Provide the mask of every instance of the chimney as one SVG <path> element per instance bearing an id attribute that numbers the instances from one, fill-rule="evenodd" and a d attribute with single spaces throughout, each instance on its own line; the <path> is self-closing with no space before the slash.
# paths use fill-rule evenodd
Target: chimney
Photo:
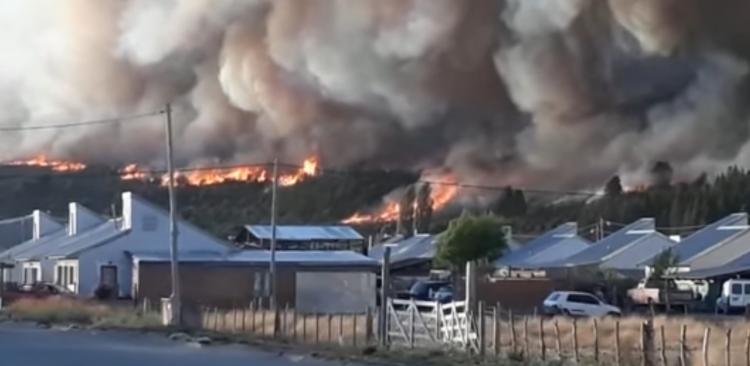
<path id="1" fill-rule="evenodd" d="M 72 201 L 69 205 L 68 232 L 68 236 L 73 236 L 97 225 L 103 222 L 105 220 L 85 207 Z"/>
<path id="2" fill-rule="evenodd" d="M 132 229 L 133 225 L 133 197 L 132 192 L 124 192 L 122 195 L 122 225 L 121 229 L 124 230 Z"/>
<path id="3" fill-rule="evenodd" d="M 54 220 L 47 214 L 39 210 L 34 210 L 32 214 L 33 221 L 32 236 L 32 240 L 39 240 L 43 236 L 61 228 L 62 228 L 62 225 Z"/>

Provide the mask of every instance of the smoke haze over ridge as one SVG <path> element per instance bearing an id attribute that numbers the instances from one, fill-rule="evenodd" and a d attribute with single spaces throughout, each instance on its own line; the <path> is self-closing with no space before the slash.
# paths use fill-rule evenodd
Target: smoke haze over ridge
<path id="1" fill-rule="evenodd" d="M 315 152 L 328 166 L 363 164 L 405 168 L 448 167 L 463 181 L 553 188 L 590 187 L 617 173 L 635 182 L 654 160 L 669 160 L 683 177 L 718 170 L 731 163 L 750 167 L 750 120 L 748 115 L 750 51 L 750 3 L 742 0 L 477 0 L 5 0 L 0 3 L 0 108 L 0 124 L 18 126 L 65 122 L 155 111 L 168 102 L 174 103 L 178 157 L 184 163 L 265 161 L 276 154 L 286 161 L 298 161 Z M 87 161 L 159 163 L 162 158 L 161 115 L 140 121 L 56 131 L 1 132 L 0 161 L 42 153 Z"/>

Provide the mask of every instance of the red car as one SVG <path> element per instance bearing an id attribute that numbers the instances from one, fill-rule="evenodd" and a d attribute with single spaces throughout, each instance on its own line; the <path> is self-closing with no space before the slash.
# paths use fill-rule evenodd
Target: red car
<path id="1" fill-rule="evenodd" d="M 2 295 L 3 299 L 3 304 L 6 305 L 21 299 L 41 299 L 58 296 L 67 297 L 71 297 L 75 296 L 72 292 L 62 286 L 56 284 L 40 283 L 36 283 L 34 284 L 26 284 L 22 285 L 10 284 L 6 284 Z"/>

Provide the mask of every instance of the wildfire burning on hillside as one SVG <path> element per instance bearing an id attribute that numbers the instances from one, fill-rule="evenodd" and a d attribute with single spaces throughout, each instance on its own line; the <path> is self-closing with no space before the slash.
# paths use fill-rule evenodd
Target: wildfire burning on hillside
<path id="1" fill-rule="evenodd" d="M 40 167 L 49 168 L 56 172 L 76 172 L 85 170 L 87 166 L 82 163 L 73 161 L 50 159 L 44 153 L 27 160 L 18 160 L 5 163 L 5 165 L 14 166 L 19 166 Z"/>
<path id="2" fill-rule="evenodd" d="M 195 186 L 204 186 L 215 185 L 230 182 L 266 182 L 272 180 L 272 172 L 270 166 L 245 166 L 243 167 L 235 167 L 211 169 L 203 169 L 199 167 L 192 170 L 177 172 L 175 176 L 180 184 Z M 14 161 L 3 163 L 8 166 L 22 166 L 47 168 L 55 172 L 78 172 L 86 169 L 87 165 L 80 162 L 58 159 L 53 159 L 41 154 L 30 159 Z M 319 172 L 319 159 L 314 155 L 305 160 L 299 168 L 292 172 L 282 172 L 279 176 L 279 186 L 292 186 L 301 182 L 307 178 L 317 176 Z M 141 181 L 154 180 L 159 181 L 162 185 L 166 185 L 168 181 L 168 174 L 155 173 L 136 164 L 129 164 L 119 170 L 120 179 L 127 181 Z"/>
<path id="3" fill-rule="evenodd" d="M 398 201 L 398 197 L 385 198 L 384 204 L 377 211 L 368 213 L 358 212 L 346 219 L 341 223 L 350 224 L 378 223 L 380 222 L 392 222 L 397 220 L 400 212 L 400 205 Z M 458 188 L 456 185 L 442 184 L 433 184 L 431 187 L 431 192 L 430 196 L 433 212 L 437 212 L 446 206 L 458 193 Z"/>
<path id="4" fill-rule="evenodd" d="M 192 171 L 177 172 L 175 175 L 178 183 L 193 186 L 207 186 L 220 184 L 230 182 L 253 182 L 260 183 L 270 181 L 273 175 L 270 166 L 246 166 L 242 167 L 234 167 L 210 169 L 205 169 L 197 168 Z M 279 175 L 279 186 L 292 186 L 301 182 L 307 178 L 316 176 L 319 172 L 319 161 L 317 157 L 313 156 L 306 159 L 298 169 L 291 173 L 283 173 Z M 154 177 L 151 173 L 141 168 L 134 164 L 130 164 L 121 170 L 121 179 L 126 180 L 147 180 Z M 162 174 L 154 179 L 159 179 L 162 185 L 167 185 L 168 181 L 168 174 Z"/>

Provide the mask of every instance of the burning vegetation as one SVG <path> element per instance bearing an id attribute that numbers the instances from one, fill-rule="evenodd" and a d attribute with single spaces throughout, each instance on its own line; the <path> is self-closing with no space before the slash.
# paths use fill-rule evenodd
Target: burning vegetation
<path id="1" fill-rule="evenodd" d="M 14 166 L 20 166 L 39 167 L 48 168 L 56 172 L 78 172 L 86 169 L 87 165 L 83 163 L 74 161 L 50 159 L 44 153 L 27 160 L 18 160 L 5 163 L 5 165 Z"/>

